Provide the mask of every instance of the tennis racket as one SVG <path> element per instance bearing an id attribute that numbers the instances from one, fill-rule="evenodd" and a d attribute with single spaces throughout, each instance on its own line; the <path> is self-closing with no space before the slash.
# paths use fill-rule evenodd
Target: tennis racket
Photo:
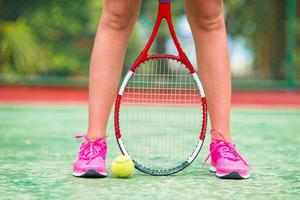
<path id="1" fill-rule="evenodd" d="M 168 175 L 176 173 L 187 167 L 197 156 L 201 149 L 205 136 L 207 121 L 207 107 L 206 100 L 203 88 L 194 68 L 183 51 L 178 40 L 172 23 L 171 14 L 171 0 L 159 0 L 159 6 L 157 18 L 151 36 L 143 50 L 132 65 L 121 85 L 116 99 L 114 120 L 115 124 L 115 132 L 118 144 L 123 154 L 132 158 L 136 168 L 142 172 L 153 175 Z M 162 20 L 166 20 L 170 33 L 172 39 L 178 51 L 178 55 L 161 54 L 149 55 L 148 53 L 159 30 Z"/>

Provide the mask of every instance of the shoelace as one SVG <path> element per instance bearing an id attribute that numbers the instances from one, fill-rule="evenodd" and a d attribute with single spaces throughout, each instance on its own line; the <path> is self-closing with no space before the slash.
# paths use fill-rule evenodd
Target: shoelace
<path id="1" fill-rule="evenodd" d="M 78 135 L 74 137 L 77 139 L 84 138 L 87 142 L 82 145 L 79 152 L 79 157 L 80 159 L 89 160 L 88 163 L 92 161 L 91 160 L 98 156 L 101 156 L 101 151 L 103 150 L 103 146 L 104 142 L 102 142 L 107 136 L 100 138 L 96 139 L 95 141 L 91 141 L 88 135 Z M 101 142 L 99 146 L 97 143 Z M 97 145 L 97 149 L 95 146 Z"/>
<path id="2" fill-rule="evenodd" d="M 220 148 L 222 148 L 223 152 L 221 155 L 226 158 L 233 160 L 237 160 L 240 159 L 246 166 L 250 168 L 249 164 L 245 161 L 243 157 L 237 152 L 234 145 L 229 143 L 229 142 L 224 141 L 226 140 L 223 133 L 217 129 L 213 128 L 214 129 L 211 129 L 210 133 L 212 137 L 213 138 L 219 141 L 210 152 L 205 159 L 201 167 L 203 167 L 211 156 L 213 152 Z"/>

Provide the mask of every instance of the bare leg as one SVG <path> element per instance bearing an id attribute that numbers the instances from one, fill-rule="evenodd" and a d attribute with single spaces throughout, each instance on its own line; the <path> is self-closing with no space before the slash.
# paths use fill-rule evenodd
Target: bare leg
<path id="1" fill-rule="evenodd" d="M 106 131 L 107 123 L 113 102 L 117 92 L 117 88 L 124 60 L 125 53 L 132 28 L 139 13 L 141 2 L 140 0 L 103 0 L 103 12 L 99 24 L 92 54 L 90 66 L 89 87 L 89 114 L 88 135 L 93 138 L 106 136 Z"/>
<path id="2" fill-rule="evenodd" d="M 191 27 L 196 46 L 196 50 L 199 73 L 202 79 L 208 102 L 208 106 L 210 117 L 212 127 L 218 129 L 224 133 L 226 140 L 231 141 L 230 128 L 230 118 L 231 96 L 231 75 L 226 35 L 226 31 L 223 13 L 223 0 L 185 0 L 185 8 L 187 17 Z"/>

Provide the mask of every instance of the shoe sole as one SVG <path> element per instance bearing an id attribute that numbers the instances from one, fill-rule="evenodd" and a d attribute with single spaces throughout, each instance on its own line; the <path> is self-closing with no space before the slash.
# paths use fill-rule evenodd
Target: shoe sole
<path id="1" fill-rule="evenodd" d="M 217 173 L 216 172 L 216 168 L 212 166 L 210 166 L 209 171 L 215 173 L 216 177 L 223 179 L 246 179 L 250 177 L 249 174 L 242 175 L 235 171 L 230 172 L 225 174 Z"/>
<path id="2" fill-rule="evenodd" d="M 103 178 L 107 177 L 107 174 L 105 173 L 100 173 L 94 170 L 89 170 L 86 172 L 80 172 L 82 173 L 73 172 L 73 176 L 77 177 L 88 178 Z"/>

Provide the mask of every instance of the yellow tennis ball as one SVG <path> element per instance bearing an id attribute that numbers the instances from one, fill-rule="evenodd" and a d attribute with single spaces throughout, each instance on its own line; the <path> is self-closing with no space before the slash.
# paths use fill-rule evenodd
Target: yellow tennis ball
<path id="1" fill-rule="evenodd" d="M 131 176 L 134 170 L 134 164 L 130 157 L 122 155 L 117 157 L 113 160 L 111 167 L 111 171 L 114 176 L 121 178 L 125 178 Z"/>

